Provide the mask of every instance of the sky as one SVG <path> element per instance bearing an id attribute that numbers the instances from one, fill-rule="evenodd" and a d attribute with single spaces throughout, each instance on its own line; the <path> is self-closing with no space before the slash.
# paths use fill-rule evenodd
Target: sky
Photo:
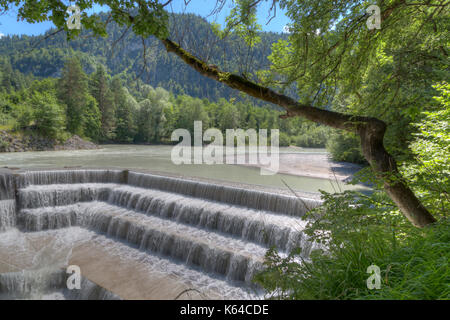
<path id="1" fill-rule="evenodd" d="M 38 35 L 43 33 L 54 26 L 52 22 L 45 22 L 32 24 L 21 21 L 17 21 L 17 7 L 7 12 L 0 16 L 0 38 L 4 35 Z M 223 25 L 224 21 L 230 10 L 231 0 L 228 1 L 223 9 L 218 15 L 208 16 L 211 12 L 215 4 L 215 0 L 192 0 L 186 8 L 184 5 L 184 0 L 174 0 L 169 11 L 178 12 L 196 13 L 206 18 L 210 22 L 214 21 Z M 263 31 L 282 32 L 285 25 L 289 23 L 289 20 L 281 9 L 277 6 L 276 16 L 267 24 L 270 18 L 269 13 L 271 2 L 264 2 L 260 6 L 258 13 L 258 23 L 261 24 Z M 103 7 L 96 5 L 92 10 L 88 11 L 88 14 L 107 10 L 107 7 Z"/>

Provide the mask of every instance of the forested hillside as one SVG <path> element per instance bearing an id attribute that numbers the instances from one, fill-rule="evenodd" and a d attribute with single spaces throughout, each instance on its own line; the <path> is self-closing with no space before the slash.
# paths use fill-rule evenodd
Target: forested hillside
<path id="1" fill-rule="evenodd" d="M 76 54 L 80 57 L 83 68 L 88 74 L 95 71 L 97 64 L 103 64 L 111 75 L 118 75 L 130 81 L 138 76 L 144 82 L 154 87 L 161 87 L 175 94 L 186 94 L 200 98 L 206 98 L 216 101 L 221 98 L 239 97 L 238 93 L 225 86 L 207 78 L 203 77 L 174 56 L 168 54 L 159 41 L 152 37 L 145 40 L 146 58 L 143 59 L 143 41 L 128 29 L 119 27 L 116 23 L 112 22 L 107 25 L 108 38 L 94 37 L 84 31 L 80 37 L 67 41 L 67 36 L 65 32 L 54 33 L 58 30 L 52 29 L 47 31 L 45 35 L 35 37 L 31 36 L 6 36 L 0 39 L 0 55 L 9 57 L 13 68 L 25 74 L 32 74 L 38 77 L 60 77 L 62 68 L 66 59 Z M 270 53 L 272 44 L 287 35 L 261 32 L 261 42 L 249 51 L 248 57 L 235 59 L 237 55 L 232 54 L 243 47 L 242 40 L 237 37 L 232 37 L 226 42 L 218 40 L 211 25 L 205 19 L 191 14 L 183 15 L 176 14 L 173 18 L 177 20 L 176 26 L 182 30 L 172 29 L 173 37 L 182 38 L 185 43 L 200 48 L 211 64 L 227 65 L 230 70 L 241 73 L 249 73 L 270 64 L 267 57 Z M 103 20 L 107 20 L 107 13 L 99 14 Z M 189 28 L 189 33 L 184 29 Z"/>
<path id="2" fill-rule="evenodd" d="M 328 129 L 301 119 L 281 120 L 275 106 L 241 95 L 236 91 L 201 75 L 172 55 L 168 55 L 165 49 L 157 40 L 151 37 L 142 42 L 136 35 L 110 22 L 107 27 L 108 38 L 94 37 L 84 31 L 80 37 L 67 41 L 67 33 L 50 30 L 43 36 L 7 36 L 0 39 L 0 127 L 26 132 L 33 131 L 52 138 L 63 140 L 73 133 L 96 142 L 141 143 L 169 143 L 171 131 L 177 128 L 193 129 L 193 120 L 202 120 L 204 128 L 213 127 L 223 130 L 229 128 L 280 129 L 280 146 L 295 145 L 305 147 L 325 147 Z M 257 70 L 267 67 L 268 59 L 273 43 L 287 36 L 282 34 L 260 32 L 261 40 L 250 48 L 244 58 L 234 55 L 245 46 L 239 37 L 232 36 L 226 41 L 219 41 L 212 25 L 200 17 L 189 14 L 173 16 L 177 21 L 172 29 L 173 34 L 188 45 L 204 48 L 201 52 L 211 65 L 217 64 L 226 65 L 232 70 L 244 75 L 254 74 Z M 100 14 L 101 19 L 106 20 L 107 14 Z M 201 42 L 194 39 L 193 35 L 198 35 Z"/>
<path id="3" fill-rule="evenodd" d="M 29 134 L 36 133 L 42 136 L 63 141 L 73 133 L 95 142 L 138 143 L 170 143 L 171 133 L 177 128 L 185 128 L 193 132 L 194 120 L 203 121 L 203 128 L 218 128 L 224 132 L 230 128 L 257 129 L 280 129 L 280 145 L 285 146 L 292 144 L 305 147 L 324 147 L 327 139 L 327 128 L 298 118 L 286 120 L 278 118 L 282 111 L 277 111 L 267 104 L 254 105 L 250 99 L 221 98 L 216 101 L 211 101 L 206 98 L 201 99 L 184 94 L 175 95 L 162 87 L 152 87 L 141 80 L 129 81 L 121 75 L 111 76 L 102 64 L 97 64 L 94 71 L 88 74 L 84 71 L 79 58 L 75 56 L 65 60 L 57 78 L 48 77 L 40 79 L 31 75 L 25 75 L 12 67 L 8 57 L 0 58 L 0 129 L 12 130 L 13 132 Z"/>

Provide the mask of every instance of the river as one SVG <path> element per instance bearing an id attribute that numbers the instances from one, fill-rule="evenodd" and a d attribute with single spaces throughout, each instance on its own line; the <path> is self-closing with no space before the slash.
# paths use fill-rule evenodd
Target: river
<path id="1" fill-rule="evenodd" d="M 173 164 L 170 157 L 172 147 L 159 145 L 154 146 L 132 145 L 103 145 L 99 150 L 51 151 L 8 153 L 0 153 L 0 167 L 33 168 L 87 167 L 96 168 L 100 167 L 148 170 L 159 173 L 167 173 L 189 177 L 203 178 L 229 182 L 256 185 L 274 188 L 287 189 L 283 181 L 292 189 L 307 192 L 317 192 L 321 190 L 329 192 L 335 192 L 340 190 L 359 189 L 367 189 L 361 186 L 354 186 L 338 182 L 331 175 L 329 179 L 301 176 L 302 172 L 298 172 L 298 175 L 278 173 L 274 175 L 261 175 L 259 168 L 247 166 L 223 164 L 205 165 L 186 164 L 178 165 Z M 326 149 L 280 148 L 280 159 L 283 160 L 283 156 L 287 156 L 291 159 L 302 161 L 304 156 L 326 155 Z"/>

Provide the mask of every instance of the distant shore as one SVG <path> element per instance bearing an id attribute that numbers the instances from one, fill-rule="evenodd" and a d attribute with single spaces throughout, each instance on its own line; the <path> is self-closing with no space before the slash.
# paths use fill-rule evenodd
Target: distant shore
<path id="1" fill-rule="evenodd" d="M 345 162 L 338 162 L 332 160 L 328 153 L 314 152 L 307 152 L 303 153 L 294 152 L 290 153 L 280 153 L 279 158 L 279 166 L 278 173 L 299 176 L 344 181 L 348 181 L 354 174 L 363 168 L 361 165 Z M 264 166 L 260 165 L 241 164 L 244 166 L 251 166 L 259 168 L 264 168 Z"/>
<path id="2" fill-rule="evenodd" d="M 99 146 L 89 141 L 87 141 L 76 135 L 72 136 L 63 142 L 60 142 L 54 139 L 41 136 L 35 133 L 25 132 L 9 132 L 4 130 L 0 132 L 0 153 L 5 152 L 16 152 L 39 151 L 77 150 L 85 150 L 98 149 Z"/>

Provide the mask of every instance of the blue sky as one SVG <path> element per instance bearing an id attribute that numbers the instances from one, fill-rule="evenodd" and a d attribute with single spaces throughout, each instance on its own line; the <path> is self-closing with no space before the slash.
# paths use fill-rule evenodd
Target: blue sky
<path id="1" fill-rule="evenodd" d="M 45 31 L 54 26 L 51 22 L 47 22 L 32 24 L 20 21 L 17 21 L 17 9 L 12 9 L 12 10 L 0 16 L 0 35 L 20 35 L 24 34 L 29 35 L 36 35 L 44 33 Z M 267 25 L 270 6 L 271 1 L 269 2 L 262 2 L 258 11 L 258 21 L 262 26 L 264 31 L 282 32 L 284 26 L 289 23 L 289 19 L 285 16 L 283 11 L 279 8 L 277 8 L 275 17 Z M 195 13 L 205 17 L 209 15 L 215 2 L 214 0 L 192 0 L 186 8 L 183 0 L 174 0 L 172 6 L 172 10 L 175 12 L 186 12 Z M 216 16 L 212 16 L 206 17 L 210 21 L 215 21 L 221 24 L 223 24 L 230 9 L 231 0 L 229 0 L 222 11 Z M 88 13 L 103 11 L 106 11 L 107 7 L 102 7 L 97 5 L 90 11 Z"/>

